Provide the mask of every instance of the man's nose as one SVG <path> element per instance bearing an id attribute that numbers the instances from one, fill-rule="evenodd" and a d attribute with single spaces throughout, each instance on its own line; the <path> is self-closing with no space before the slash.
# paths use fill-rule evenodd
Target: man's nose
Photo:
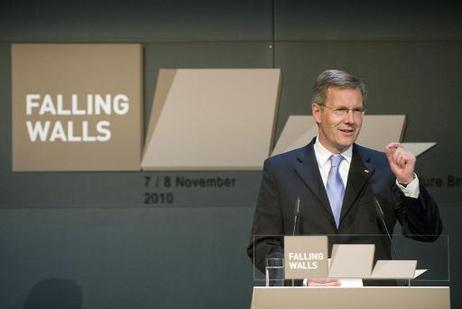
<path id="1" fill-rule="evenodd" d="M 349 123 L 353 123 L 355 118 L 355 112 L 352 110 L 347 110 L 344 120 L 345 120 L 345 122 Z"/>

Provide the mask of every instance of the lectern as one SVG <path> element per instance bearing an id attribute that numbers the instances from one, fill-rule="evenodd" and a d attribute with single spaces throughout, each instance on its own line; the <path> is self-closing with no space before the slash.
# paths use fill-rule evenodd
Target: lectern
<path id="1" fill-rule="evenodd" d="M 450 309 L 450 292 L 449 287 L 360 287 L 356 288 L 336 287 L 254 287 L 252 300 L 251 309 L 284 309 L 288 308 L 295 309 L 317 308 L 324 309 L 432 309 Z"/>
<path id="2" fill-rule="evenodd" d="M 272 282 L 281 283 L 285 280 L 309 278 L 334 278 L 339 280 L 340 286 L 330 287 L 324 286 L 309 286 L 302 287 L 277 286 L 253 287 L 251 309 L 304 309 L 308 308 L 327 309 L 450 309 L 450 288 L 446 286 L 410 286 L 410 282 L 424 273 L 429 269 L 417 269 L 417 260 L 396 259 L 392 260 L 374 260 L 375 245 L 366 243 L 346 244 L 333 244 L 332 253 L 328 260 L 328 236 L 284 236 L 284 258 L 280 257 L 283 262 L 282 270 L 273 274 L 281 276 Z M 409 282 L 409 286 L 362 286 L 361 279 L 376 280 L 397 280 Z M 268 269 L 274 266 L 267 264 L 266 269 L 266 279 L 267 285 L 271 285 Z M 448 252 L 439 247 L 437 252 Z"/>

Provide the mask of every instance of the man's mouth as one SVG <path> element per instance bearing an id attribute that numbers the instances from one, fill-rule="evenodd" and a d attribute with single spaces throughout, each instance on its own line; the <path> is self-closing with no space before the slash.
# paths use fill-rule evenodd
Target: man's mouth
<path id="1" fill-rule="evenodd" d="M 352 128 L 339 128 L 340 131 L 346 134 L 351 134 L 355 132 L 356 131 Z"/>

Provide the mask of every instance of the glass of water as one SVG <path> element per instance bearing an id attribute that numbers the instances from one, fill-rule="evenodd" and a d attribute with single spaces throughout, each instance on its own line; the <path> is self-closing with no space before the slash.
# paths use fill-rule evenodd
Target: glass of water
<path id="1" fill-rule="evenodd" d="M 284 286 L 284 259 L 282 258 L 266 258 L 265 274 L 266 286 Z"/>

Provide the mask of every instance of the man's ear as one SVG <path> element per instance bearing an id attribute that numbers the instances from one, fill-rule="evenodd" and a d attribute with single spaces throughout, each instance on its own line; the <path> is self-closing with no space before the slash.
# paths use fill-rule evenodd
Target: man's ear
<path id="1" fill-rule="evenodd" d="M 312 114 L 315 121 L 318 125 L 321 121 L 321 108 L 318 104 L 314 103 L 312 103 Z"/>

